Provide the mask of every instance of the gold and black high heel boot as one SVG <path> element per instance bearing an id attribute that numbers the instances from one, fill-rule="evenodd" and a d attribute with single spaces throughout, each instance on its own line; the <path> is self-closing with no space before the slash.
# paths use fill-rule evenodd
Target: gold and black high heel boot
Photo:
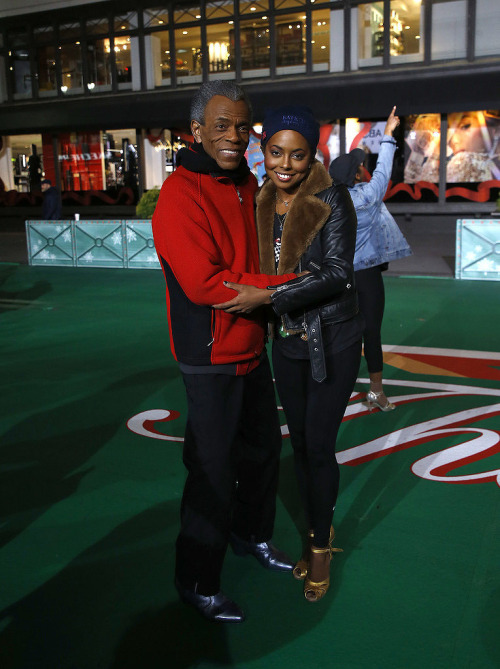
<path id="1" fill-rule="evenodd" d="M 309 564 L 310 556 L 310 550 L 313 538 L 314 538 L 314 532 L 310 529 L 307 536 L 307 540 L 306 546 L 303 551 L 301 558 L 298 560 L 293 569 L 293 576 L 298 580 L 302 580 L 306 577 Z"/>

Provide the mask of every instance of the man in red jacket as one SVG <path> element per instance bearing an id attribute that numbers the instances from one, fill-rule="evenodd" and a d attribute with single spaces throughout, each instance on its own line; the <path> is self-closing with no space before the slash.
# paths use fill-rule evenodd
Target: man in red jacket
<path id="1" fill-rule="evenodd" d="M 220 576 L 228 542 L 237 555 L 253 554 L 262 565 L 270 569 L 288 571 L 294 566 L 290 559 L 270 543 L 274 523 L 281 435 L 273 384 L 265 346 L 266 321 L 263 314 L 239 315 L 213 309 L 212 305 L 226 302 L 235 295 L 223 282 L 250 283 L 262 288 L 295 278 L 295 274 L 280 276 L 259 274 L 259 259 L 254 214 L 254 195 L 258 186 L 244 158 L 251 126 L 251 107 L 245 92 L 231 81 L 212 81 L 201 86 L 191 104 L 191 129 L 195 143 L 177 154 L 177 170 L 164 182 L 153 218 L 154 242 L 166 281 L 171 350 L 179 364 L 187 394 L 188 409 L 183 458 L 188 473 L 181 505 L 181 529 L 176 544 L 176 586 L 183 601 L 195 607 L 207 619 L 219 622 L 242 622 L 245 616 L 240 607 L 220 591 Z"/>

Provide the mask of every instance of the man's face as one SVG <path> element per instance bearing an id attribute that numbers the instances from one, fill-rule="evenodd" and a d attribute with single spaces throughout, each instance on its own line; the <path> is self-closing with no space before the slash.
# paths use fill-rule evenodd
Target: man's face
<path id="1" fill-rule="evenodd" d="M 50 188 L 50 185 L 47 183 L 43 183 L 42 182 L 41 187 L 42 192 L 44 192 Z"/>
<path id="2" fill-rule="evenodd" d="M 234 102 L 224 96 L 216 95 L 210 99 L 205 109 L 205 121 L 203 125 L 196 121 L 191 121 L 191 130 L 196 142 L 201 143 L 206 153 L 213 158 L 223 170 L 233 170 L 237 169 L 243 157 L 249 143 L 250 123 L 250 112 L 245 101 L 241 100 Z"/>

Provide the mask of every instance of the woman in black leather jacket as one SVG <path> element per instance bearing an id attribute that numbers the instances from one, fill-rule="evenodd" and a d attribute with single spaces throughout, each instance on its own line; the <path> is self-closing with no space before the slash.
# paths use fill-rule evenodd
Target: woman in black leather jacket
<path id="1" fill-rule="evenodd" d="M 236 313 L 248 313 L 263 304 L 272 304 L 274 316 L 273 363 L 278 392 L 285 412 L 293 448 L 296 473 L 309 527 L 303 555 L 294 568 L 294 577 L 305 580 L 304 595 L 311 602 L 321 600 L 329 586 L 329 572 L 334 534 L 332 523 L 339 485 L 339 470 L 335 454 L 336 438 L 356 377 L 360 362 L 363 321 L 359 314 L 354 283 L 353 261 L 356 237 L 356 217 L 350 196 L 345 186 L 335 186 L 323 165 L 314 159 L 320 128 L 307 107 L 288 106 L 270 112 L 264 121 L 262 138 L 267 180 L 257 197 L 257 219 L 261 272 L 282 274 L 296 272 L 298 278 L 266 290 L 234 283 L 225 284 L 238 292 L 234 299 L 217 307 Z"/>

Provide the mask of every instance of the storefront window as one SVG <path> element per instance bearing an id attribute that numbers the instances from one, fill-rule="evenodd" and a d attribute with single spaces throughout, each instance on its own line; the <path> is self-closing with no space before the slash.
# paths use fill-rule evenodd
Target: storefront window
<path id="1" fill-rule="evenodd" d="M 405 140 L 405 158 L 404 179 L 405 183 L 412 184 L 423 181 L 438 184 L 439 180 L 440 148 L 440 114 L 431 113 L 410 116 L 406 117 L 404 134 Z"/>
<path id="2" fill-rule="evenodd" d="M 137 12 L 130 12 L 125 14 L 114 16 L 114 29 L 115 33 L 119 33 L 123 31 L 128 31 L 136 29 L 138 25 L 137 16 Z"/>
<path id="3" fill-rule="evenodd" d="M 177 79 L 178 83 L 190 83 L 201 82 L 202 65 L 201 42 L 200 27 L 187 27 L 175 29 L 175 60 Z"/>
<path id="4" fill-rule="evenodd" d="M 275 29 L 276 39 L 276 61 L 278 74 L 304 72 L 305 70 L 305 15 L 301 14 L 294 14 L 292 15 L 281 15 L 276 17 L 276 25 Z"/>
<path id="5" fill-rule="evenodd" d="M 397 62 L 419 60 L 423 54 L 423 14 L 421 11 L 421 0 L 416 0 L 410 3 L 403 0 L 391 0 L 390 29 L 390 56 L 396 58 Z"/>
<path id="6" fill-rule="evenodd" d="M 8 53 L 9 59 L 9 71 L 14 98 L 19 99 L 31 97 L 32 93 L 32 84 L 27 32 L 24 31 L 20 32 L 14 32 L 8 35 L 8 39 L 9 49 Z"/>
<path id="7" fill-rule="evenodd" d="M 479 111 L 455 113 L 448 114 L 447 155 L 447 161 L 446 178 L 448 183 L 475 183 L 500 179 L 500 111 Z"/>
<path id="8" fill-rule="evenodd" d="M 227 22 L 221 24 L 207 25 L 208 65 L 209 74 L 210 78 L 219 78 L 224 75 L 228 78 L 234 78 L 234 64 L 230 58 L 230 46 L 229 25 Z"/>
<path id="9" fill-rule="evenodd" d="M 200 4 L 188 6 L 182 5 L 176 5 L 174 8 L 174 22 L 175 24 L 187 22 L 199 21 L 201 18 L 201 13 Z"/>
<path id="10" fill-rule="evenodd" d="M 241 14 L 251 14 L 261 12 L 265 12 L 269 11 L 269 4 L 268 0 L 259 0 L 255 2 L 251 2 L 250 0 L 240 0 L 239 5 L 239 10 Z"/>
<path id="11" fill-rule="evenodd" d="M 121 89 L 127 89 L 132 87 L 132 78 L 133 74 L 132 67 L 132 51 L 135 45 L 137 49 L 137 38 L 133 38 L 129 35 L 124 34 L 116 35 L 114 40 L 115 62 L 117 76 L 118 86 Z"/>
<path id="12" fill-rule="evenodd" d="M 433 0 L 432 9 L 432 38 L 431 51 L 433 60 L 452 58 L 460 58 L 466 56 L 466 30 L 467 22 L 466 17 L 467 11 L 466 0 Z"/>
<path id="13" fill-rule="evenodd" d="M 301 7 L 305 7 L 306 2 L 305 4 L 304 0 L 275 0 L 274 6 L 275 10 L 283 9 L 287 9 Z"/>
<path id="14" fill-rule="evenodd" d="M 390 57 L 396 62 L 407 62 L 421 59 L 423 52 L 423 16 L 421 12 L 421 0 L 407 3 L 403 0 L 391 0 L 390 7 L 389 43 L 390 47 Z M 384 20 L 384 2 L 374 2 L 358 5 L 358 56 L 360 60 L 360 65 L 375 65 L 380 63 L 384 53 L 384 37 L 385 33 Z"/>
<path id="15" fill-rule="evenodd" d="M 496 0 L 476 0 L 476 25 L 475 48 L 475 56 L 481 56 L 496 55 L 500 54 L 500 41 L 498 37 L 500 33 L 500 3 Z"/>
<path id="16" fill-rule="evenodd" d="M 80 40 L 81 36 L 81 32 L 80 23 L 77 21 L 74 22 L 60 25 L 59 28 L 59 37 L 61 41 L 72 40 Z"/>
<path id="17" fill-rule="evenodd" d="M 109 38 L 104 39 L 87 42 L 87 58 L 88 74 L 89 80 L 87 85 L 90 91 L 95 92 L 100 92 L 111 89 L 110 47 Z"/>
<path id="18" fill-rule="evenodd" d="M 170 50 L 169 34 L 167 30 L 163 30 L 152 33 L 146 37 L 145 42 L 146 49 L 150 48 L 151 54 L 151 60 L 153 68 L 154 87 L 157 87 L 170 84 L 171 79 Z M 145 62 L 149 62 L 148 57 Z"/>
<path id="19" fill-rule="evenodd" d="M 59 52 L 61 61 L 62 81 L 61 90 L 63 94 L 78 94 L 83 92 L 82 70 L 81 49 L 81 44 L 78 42 L 63 45 L 59 47 Z"/>
<path id="20" fill-rule="evenodd" d="M 358 19 L 358 56 L 360 65 L 372 65 L 381 64 L 382 60 L 384 35 L 383 24 L 383 2 L 360 4 L 357 9 Z"/>
<path id="21" fill-rule="evenodd" d="M 16 135 L 9 138 L 11 161 L 13 174 L 7 177 L 6 183 L 12 185 L 14 189 L 20 192 L 33 192 L 40 191 L 41 179 L 45 176 L 44 171 L 44 162 L 42 156 L 42 138 L 38 133 L 33 135 Z"/>
<path id="22" fill-rule="evenodd" d="M 231 18 L 234 14 L 234 6 L 232 0 L 218 0 L 211 2 L 207 2 L 205 6 L 205 11 L 206 19 L 216 19 Z"/>
<path id="23" fill-rule="evenodd" d="M 89 20 L 86 24 L 86 31 L 88 35 L 103 35 L 109 33 L 109 23 L 107 18 L 99 18 L 97 19 Z"/>
<path id="24" fill-rule="evenodd" d="M 160 8 L 155 8 L 145 9 L 143 13 L 144 28 L 153 27 L 166 26 L 168 23 L 168 10 L 165 6 Z"/>
<path id="25" fill-rule="evenodd" d="M 51 45 L 47 46 L 42 46 L 37 48 L 37 63 L 38 85 L 38 89 L 40 97 L 44 97 L 58 94 L 57 93 L 56 66 L 56 50 L 54 46 Z"/>
<path id="26" fill-rule="evenodd" d="M 265 76 L 269 74 L 270 61 L 269 24 L 267 17 L 263 17 L 253 20 L 240 22 L 240 42 L 242 73 L 242 77 Z M 234 34 L 231 29 L 231 47 L 233 47 Z M 233 48 L 231 48 L 231 55 L 235 54 Z"/>
<path id="27" fill-rule="evenodd" d="M 123 187 L 130 187 L 136 191 L 138 184 L 138 160 L 137 155 L 136 132 L 132 129 L 108 130 L 104 132 L 102 136 L 104 160 L 105 184 L 107 190 Z"/>
<path id="28" fill-rule="evenodd" d="M 312 51 L 313 71 L 326 70 L 329 68 L 330 58 L 330 10 L 325 9 L 323 10 L 316 10 L 312 12 Z"/>

